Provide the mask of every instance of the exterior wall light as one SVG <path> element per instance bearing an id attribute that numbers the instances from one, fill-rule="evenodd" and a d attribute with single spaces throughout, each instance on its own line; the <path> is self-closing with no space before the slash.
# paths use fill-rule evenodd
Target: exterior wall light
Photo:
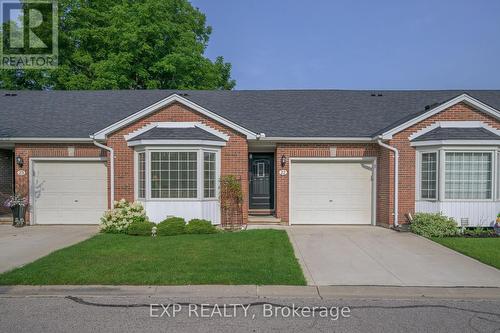
<path id="1" fill-rule="evenodd" d="M 23 167 L 24 163 L 24 161 L 22 157 L 18 155 L 15 160 L 17 165 L 21 168 Z"/>
<path id="2" fill-rule="evenodd" d="M 285 155 L 282 155 L 281 160 L 281 166 L 283 169 L 286 165 L 286 162 L 287 160 Z"/>

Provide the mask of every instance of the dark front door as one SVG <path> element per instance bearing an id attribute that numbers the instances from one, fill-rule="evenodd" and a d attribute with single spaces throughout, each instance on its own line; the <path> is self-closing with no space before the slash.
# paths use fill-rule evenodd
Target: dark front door
<path id="1" fill-rule="evenodd" d="M 274 154 L 253 153 L 249 155 L 249 160 L 250 202 L 250 209 L 274 209 Z"/>

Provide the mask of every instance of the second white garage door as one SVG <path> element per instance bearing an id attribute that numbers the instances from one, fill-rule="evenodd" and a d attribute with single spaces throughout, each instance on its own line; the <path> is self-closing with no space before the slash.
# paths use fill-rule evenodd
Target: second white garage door
<path id="1" fill-rule="evenodd" d="M 97 224 L 103 213 L 107 208 L 107 170 L 105 162 L 99 161 L 33 161 L 33 178 L 32 187 L 34 220 L 35 224 Z"/>
<path id="2" fill-rule="evenodd" d="M 372 175 L 373 163 L 318 161 L 292 161 L 290 176 L 290 224 L 372 224 Z"/>

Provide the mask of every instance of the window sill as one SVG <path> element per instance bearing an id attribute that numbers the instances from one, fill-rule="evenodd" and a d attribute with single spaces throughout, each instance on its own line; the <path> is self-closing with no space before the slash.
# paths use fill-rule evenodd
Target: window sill
<path id="1" fill-rule="evenodd" d="M 458 203 L 462 202 L 466 203 L 473 202 L 499 202 L 500 200 L 500 198 L 498 199 L 452 199 L 435 200 L 421 199 L 416 199 L 416 201 L 421 202 L 445 202 Z"/>
<path id="2" fill-rule="evenodd" d="M 140 199 L 138 197 L 137 201 L 144 202 L 195 202 L 216 201 L 220 201 L 216 198 L 166 198 L 164 199 L 158 198 L 144 199 L 146 198 Z"/>

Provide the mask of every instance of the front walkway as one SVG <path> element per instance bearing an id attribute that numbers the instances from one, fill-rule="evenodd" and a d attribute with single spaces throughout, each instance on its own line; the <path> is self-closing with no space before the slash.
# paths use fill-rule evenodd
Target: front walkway
<path id="1" fill-rule="evenodd" d="M 379 227 L 359 226 L 294 226 L 286 228 L 304 271 L 308 284 L 313 285 L 367 285 L 416 286 L 467 286 L 500 287 L 500 270 L 484 264 L 414 234 L 398 232 Z"/>
<path id="2" fill-rule="evenodd" d="M 58 249 L 63 248 L 84 240 L 90 237 L 98 232 L 98 226 L 93 226 L 82 225 L 66 226 L 61 225 L 55 226 L 30 226 L 22 228 L 16 228 L 9 225 L 0 225 L 0 273 L 7 271 L 19 266 L 25 265 Z"/>

